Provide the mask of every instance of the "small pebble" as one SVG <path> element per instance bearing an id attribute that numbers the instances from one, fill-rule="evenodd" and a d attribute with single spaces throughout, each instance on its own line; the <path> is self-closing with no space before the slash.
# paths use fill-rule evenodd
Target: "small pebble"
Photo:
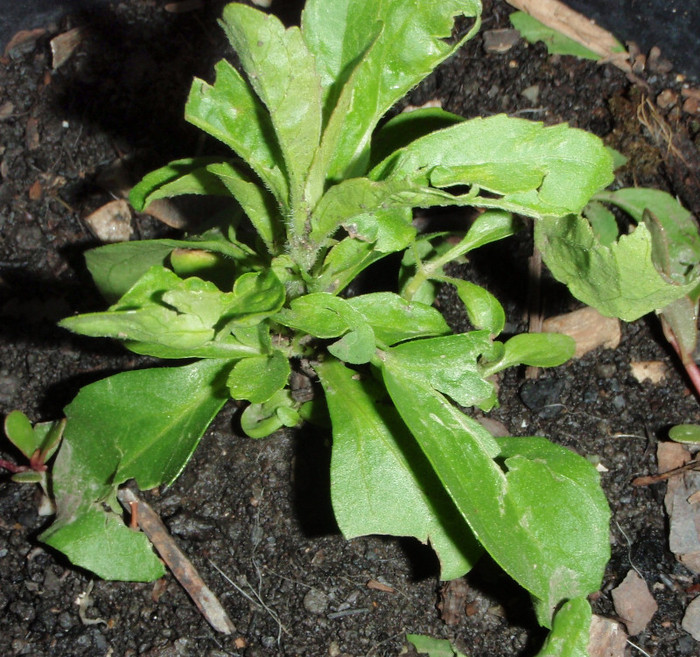
<path id="1" fill-rule="evenodd" d="M 322 615 L 326 610 L 328 606 L 329 598 L 324 592 L 317 589 L 310 589 L 303 598 L 303 607 L 310 613 L 316 615 Z"/>

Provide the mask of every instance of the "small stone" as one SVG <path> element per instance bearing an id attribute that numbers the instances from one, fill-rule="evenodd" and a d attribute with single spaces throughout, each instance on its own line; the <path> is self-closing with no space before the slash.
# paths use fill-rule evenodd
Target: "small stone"
<path id="1" fill-rule="evenodd" d="M 322 591 L 311 588 L 306 594 L 303 599 L 303 607 L 310 613 L 316 615 L 320 615 L 324 614 L 328 606 L 329 600 L 328 596 Z"/>
<path id="2" fill-rule="evenodd" d="M 523 402 L 531 411 L 536 412 L 544 419 L 553 419 L 563 412 L 564 406 L 560 401 L 564 386 L 564 381 L 552 378 L 542 378 L 544 379 L 526 381 L 520 388 L 520 397 Z"/>
<path id="3" fill-rule="evenodd" d="M 99 208 L 84 219 L 85 222 L 92 233 L 100 240 L 106 243 L 123 242 L 129 240 L 133 232 L 131 225 L 131 212 L 127 200 L 119 199 L 110 202 Z"/>
<path id="4" fill-rule="evenodd" d="M 678 100 L 678 94 L 674 91 L 670 89 L 665 89 L 657 95 L 656 99 L 656 103 L 660 109 L 667 109 L 674 106 Z"/>
<path id="5" fill-rule="evenodd" d="M 531 104 L 535 105 L 537 102 L 539 97 L 540 89 L 539 85 L 535 84 L 528 87 L 521 92 L 521 93 Z"/>
<path id="6" fill-rule="evenodd" d="M 667 367 L 665 363 L 661 361 L 632 361 L 630 365 L 632 376 L 640 383 L 648 379 L 653 384 L 658 384 L 665 379 L 667 372 Z"/>
<path id="7" fill-rule="evenodd" d="M 682 109 L 685 113 L 692 114 L 696 114 L 700 113 L 700 100 L 694 97 L 690 97 L 685 100 L 683 104 Z"/>
<path id="8" fill-rule="evenodd" d="M 576 343 L 576 349 L 574 357 L 578 358 L 599 347 L 614 349 L 619 345 L 621 338 L 621 331 L 619 319 L 602 316 L 597 310 L 590 307 L 586 307 L 569 313 L 549 318 L 543 322 L 543 332 L 562 333 L 573 338 Z"/>
<path id="9" fill-rule="evenodd" d="M 622 625 L 614 620 L 602 617 L 594 614 L 591 621 L 590 634 L 588 649 L 589 653 L 589 657 L 624 657 L 626 653 L 627 640 L 627 636 Z"/>
<path id="10" fill-rule="evenodd" d="M 658 605 L 649 590 L 645 581 L 634 570 L 630 570 L 621 584 L 611 592 L 616 612 L 624 622 L 630 635 L 634 636 L 642 632 L 658 609 Z"/>
<path id="11" fill-rule="evenodd" d="M 672 63 L 668 60 L 661 57 L 661 49 L 657 46 L 653 46 L 650 51 L 647 58 L 647 66 L 650 71 L 654 73 L 669 73 L 673 68 Z"/>
<path id="12" fill-rule="evenodd" d="M 483 32 L 483 43 L 485 51 L 498 54 L 502 54 L 508 52 L 521 38 L 520 33 L 514 29 L 494 29 Z"/>
<path id="13" fill-rule="evenodd" d="M 689 603 L 681 624 L 682 628 L 692 636 L 696 641 L 700 641 L 700 595 Z"/>

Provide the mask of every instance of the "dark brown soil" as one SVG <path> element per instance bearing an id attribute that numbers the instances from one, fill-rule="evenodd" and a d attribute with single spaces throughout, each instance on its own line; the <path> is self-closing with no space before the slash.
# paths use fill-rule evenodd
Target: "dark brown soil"
<path id="1" fill-rule="evenodd" d="M 440 584 L 432 551 L 411 540 L 373 537 L 344 541 L 333 523 L 328 491 L 329 436 L 306 429 L 257 442 L 236 434 L 236 408 L 231 404 L 215 421 L 183 475 L 170 489 L 149 495 L 152 502 L 225 606 L 238 629 L 230 638 L 214 634 L 170 575 L 154 585 L 96 581 L 35 541 L 48 520 L 37 515 L 34 488 L 0 480 L 0 655 L 101 656 L 389 656 L 401 654 L 407 632 L 448 638 L 471 657 L 534 655 L 541 640 L 526 597 L 488 562 L 466 578 L 469 615 L 448 626 L 437 609 Z M 219 148 L 182 122 L 182 109 L 192 75 L 210 77 L 213 63 L 228 51 L 215 23 L 223 2 L 208 2 L 206 9 L 181 15 L 164 12 L 162 1 L 126 0 L 100 14 L 74 17 L 60 28 L 89 24 L 91 33 L 66 65 L 52 72 L 48 41 L 57 28 L 34 43 L 9 53 L 0 63 L 0 105 L 13 104 L 0 123 L 0 345 L 0 413 L 19 408 L 35 420 L 54 419 L 82 385 L 141 362 L 109 342 L 75 338 L 55 327 L 56 319 L 103 305 L 91 286 L 79 254 L 96 243 L 80 218 L 110 198 L 96 182 L 99 173 L 122 156 L 135 177 L 171 159 Z M 602 481 L 612 508 L 612 559 L 594 609 L 604 615 L 614 615 L 609 593 L 633 566 L 643 573 L 660 607 L 648 629 L 633 641 L 654 657 L 696 656 L 698 645 L 679 625 L 697 581 L 668 551 L 662 484 L 640 489 L 629 485 L 635 475 L 656 472 L 655 449 L 672 423 L 700 421 L 700 409 L 651 317 L 624 326 L 621 347 L 597 352 L 526 382 L 521 371 L 508 372 L 501 382 L 501 407 L 492 414 L 515 435 L 544 435 L 606 465 Z M 632 157 L 619 182 L 659 187 L 679 196 L 695 213 L 699 212 L 697 174 L 698 118 L 674 106 L 661 111 L 685 157 L 681 162 L 636 119 L 641 102 L 667 88 L 679 94 L 681 82 L 674 73 L 642 72 L 643 84 L 634 85 L 616 68 L 547 54 L 543 47 L 519 43 L 506 54 L 486 53 L 478 37 L 407 99 L 414 106 L 438 97 L 446 109 L 469 117 L 502 112 L 552 123 L 563 121 L 594 132 Z M 508 331 L 523 330 L 528 242 L 524 237 L 506 252 L 485 248 L 462 274 L 487 283 L 509 310 Z M 662 360 L 671 370 L 663 384 L 639 383 L 630 375 L 630 361 Z M 545 311 L 550 314 L 576 306 L 555 284 L 545 284 Z M 486 1 L 484 30 L 507 26 L 508 5 Z M 141 215 L 133 222 L 139 237 L 168 234 L 172 231 Z M 467 326 L 447 290 L 439 301 L 456 328 Z M 93 584 L 90 603 L 81 621 L 76 598 Z M 371 579 L 390 585 L 393 593 L 367 587 Z M 537 101 L 529 102 L 521 92 L 538 85 Z M 0 458 L 17 458 L 4 443 Z"/>

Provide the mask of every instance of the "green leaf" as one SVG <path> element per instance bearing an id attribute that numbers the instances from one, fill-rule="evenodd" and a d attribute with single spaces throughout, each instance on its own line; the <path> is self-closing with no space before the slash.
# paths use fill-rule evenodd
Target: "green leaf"
<path id="1" fill-rule="evenodd" d="M 237 279 L 233 291 L 233 300 L 226 312 L 226 318 L 230 318 L 233 325 L 240 327 L 251 327 L 257 325 L 260 321 L 277 313 L 282 307 L 286 298 L 286 290 L 272 269 L 267 269 L 260 272 L 252 272 L 244 274 Z"/>
<path id="2" fill-rule="evenodd" d="M 7 437 L 27 459 L 30 459 L 34 452 L 41 447 L 41 443 L 35 433 L 30 421 L 22 412 L 16 410 L 9 413 L 6 417 L 4 423 L 4 430 Z"/>
<path id="3" fill-rule="evenodd" d="M 448 640 L 436 639 L 425 635 L 407 634 L 406 638 L 415 648 L 418 653 L 423 654 L 427 654 L 431 657 L 468 657 L 465 654 L 455 650 Z"/>
<path id="4" fill-rule="evenodd" d="M 151 544 L 145 534 L 131 529 L 125 525 L 121 517 L 117 513 L 103 511 L 96 506 L 77 517 L 73 522 L 53 532 L 49 531 L 41 536 L 43 542 L 64 553 L 73 564 L 86 569 L 107 580 L 138 581 L 152 581 L 160 578 L 166 573 L 162 563 L 153 551 Z"/>
<path id="5" fill-rule="evenodd" d="M 700 425 L 690 424 L 674 425 L 669 431 L 669 437 L 672 441 L 680 443 L 689 443 L 691 444 L 700 443 Z"/>
<path id="6" fill-rule="evenodd" d="M 566 601 L 555 614 L 551 630 L 547 637 L 541 650 L 537 653 L 537 657 L 589 657 L 590 628 L 592 617 L 590 605 L 585 598 L 579 597 L 574 599 Z"/>
<path id="7" fill-rule="evenodd" d="M 362 315 L 365 320 L 372 328 L 377 339 L 388 345 L 412 338 L 427 337 L 447 334 L 451 331 L 444 318 L 434 307 L 418 302 L 408 302 L 397 294 L 386 292 L 380 292 L 348 298 L 347 303 Z"/>
<path id="8" fill-rule="evenodd" d="M 489 292 L 480 286 L 467 281 L 450 277 L 446 277 L 439 279 L 455 286 L 460 299 L 465 306 L 471 324 L 477 329 L 486 329 L 493 336 L 500 335 L 505 325 L 505 312 L 499 301 Z"/>
<path id="9" fill-rule="evenodd" d="M 392 406 L 379 400 L 380 392 L 372 382 L 363 378 L 333 358 L 314 365 L 324 389 L 333 426 L 333 446 L 331 464 L 331 495 L 336 520 L 346 539 L 369 534 L 388 534 L 398 536 L 413 536 L 425 543 L 429 541 L 440 557 L 442 579 L 451 579 L 462 575 L 471 568 L 482 552 L 442 488 L 409 432 Z"/>
<path id="10" fill-rule="evenodd" d="M 269 115 L 251 87 L 227 61 L 222 60 L 215 66 L 216 80 L 213 86 L 195 78 L 185 108 L 186 120 L 232 148 L 258 175 L 280 204 L 287 204 L 289 191 L 282 156 Z"/>
<path id="11" fill-rule="evenodd" d="M 284 160 L 290 186 L 290 204 L 301 200 L 304 179 L 320 141 L 322 116 L 321 84 L 314 61 L 297 27 L 286 29 L 276 17 L 241 4 L 231 3 L 224 8 L 221 24 L 231 44 L 239 56 L 250 83 L 268 110 Z"/>
<path id="12" fill-rule="evenodd" d="M 545 127 L 540 123 L 499 115 L 487 118 L 476 118 L 433 133 L 417 140 L 388 158 L 369 173 L 373 180 L 382 181 L 391 195 L 396 195 L 396 182 L 403 182 L 406 189 L 405 196 L 412 196 L 413 205 L 469 205 L 502 209 L 530 216 L 561 215 L 580 212 L 592 195 L 613 181 L 611 157 L 600 139 L 591 134 L 563 124 Z M 470 194 L 456 196 L 440 190 L 454 186 L 472 185 Z M 480 189 L 489 192 L 488 197 L 478 193 Z"/>
<path id="13" fill-rule="evenodd" d="M 604 246 L 608 247 L 615 243 L 619 235 L 619 231 L 616 219 L 613 213 L 608 210 L 603 204 L 597 201 L 591 201 L 584 209 L 583 213 L 590 223 L 596 239 Z"/>
<path id="14" fill-rule="evenodd" d="M 342 314 L 342 310 L 347 301 L 340 299 L 329 293 L 311 293 L 292 300 L 289 308 L 283 310 L 273 317 L 274 321 L 289 327 L 319 338 L 332 338 L 339 337 L 348 330 L 348 325 Z"/>
<path id="15" fill-rule="evenodd" d="M 602 192 L 596 195 L 597 199 L 617 206 L 632 216 L 637 223 L 644 222 L 652 236 L 652 258 L 658 270 L 667 275 L 676 283 L 685 283 L 698 278 L 698 267 L 700 263 L 700 235 L 696 221 L 692 214 L 686 209 L 671 195 L 660 190 L 644 188 L 628 188 L 610 192 Z"/>
<path id="16" fill-rule="evenodd" d="M 216 176 L 230 193 L 239 203 L 263 241 L 271 252 L 275 249 L 275 243 L 282 239 L 283 227 L 279 207 L 272 196 L 255 181 L 236 169 L 231 163 L 221 162 L 208 166 L 207 171 Z"/>
<path id="17" fill-rule="evenodd" d="M 367 363 L 371 360 L 375 353 L 376 347 L 376 342 L 374 333 L 371 327 L 367 324 L 363 322 L 353 327 L 352 329 L 343 335 L 340 339 L 328 346 L 328 351 L 337 358 L 345 362 L 353 364 L 362 364 Z"/>
<path id="18" fill-rule="evenodd" d="M 105 245 L 87 251 L 85 257 L 87 266 L 99 290 L 109 302 L 114 303 L 124 294 L 153 266 L 165 264 L 168 257 L 174 249 L 190 248 L 208 250 L 234 260 L 250 260 L 251 253 L 244 251 L 237 245 L 233 244 L 214 231 L 209 231 L 198 237 L 185 240 L 166 239 L 125 242 Z"/>
<path id="19" fill-rule="evenodd" d="M 485 365 L 483 375 L 488 376 L 513 366 L 522 365 L 537 367 L 555 367 L 561 365 L 571 359 L 575 353 L 576 343 L 570 336 L 554 333 L 525 333 L 513 336 L 505 342 L 503 352 L 495 362 Z"/>
<path id="20" fill-rule="evenodd" d="M 41 540 L 64 552 L 73 563 L 114 579 L 148 579 L 158 577 L 163 569 L 155 570 L 158 561 L 148 557 L 147 541 L 125 527 L 121 519 L 103 508 L 102 502 L 107 501 L 114 510 L 118 507 L 114 495 L 119 484 L 134 478 L 140 489 L 149 489 L 172 482 L 180 473 L 196 447 L 202 434 L 228 397 L 224 386 L 231 361 L 201 360 L 185 367 L 152 369 L 120 373 L 84 387 L 65 411 L 67 422 L 64 438 L 53 468 L 53 490 L 57 507 L 57 521 L 40 536 Z M 133 558 L 126 558 L 123 553 L 133 551 Z M 111 565 L 114 570 L 102 571 Z"/>
<path id="21" fill-rule="evenodd" d="M 277 392 L 285 386 L 290 374 L 290 367 L 288 359 L 282 351 L 275 350 L 270 355 L 246 358 L 238 362 L 232 370 L 227 382 L 232 398 L 247 400 L 254 403 L 262 403 L 267 401 Z"/>
<path id="22" fill-rule="evenodd" d="M 403 370 L 413 372 L 414 376 L 425 381 L 433 388 L 447 395 L 462 406 L 476 406 L 487 409 L 491 408 L 496 402 L 496 394 L 494 386 L 482 376 L 478 362 L 479 357 L 492 351 L 492 344 L 488 330 L 409 341 L 398 345 L 390 349 L 391 359 Z"/>
<path id="23" fill-rule="evenodd" d="M 209 165 L 220 161 L 220 158 L 206 157 L 181 159 L 171 162 L 167 165 L 149 173 L 136 185 L 132 189 L 129 195 L 129 201 L 137 211 L 141 211 L 152 202 L 157 199 L 189 194 L 206 195 L 229 196 L 230 192 L 217 176 L 206 170 Z"/>
<path id="24" fill-rule="evenodd" d="M 598 482 L 598 474 L 590 463 L 572 452 L 539 438 L 495 439 L 475 421 L 458 410 L 389 351 L 385 356 L 382 372 L 387 389 L 398 410 L 458 508 L 481 543 L 501 567 L 540 601 L 545 611 L 540 621 L 548 622 L 555 607 L 563 600 L 584 596 L 598 589 L 609 554 L 608 533 L 609 509 Z M 495 459 L 505 459 L 502 470 Z"/>
<path id="25" fill-rule="evenodd" d="M 525 12 L 517 11 L 510 15 L 511 24 L 531 45 L 542 40 L 550 54 L 570 55 L 581 58 L 597 61 L 601 59 L 601 55 L 598 54 L 552 28 L 545 25 Z M 618 52 L 624 52 L 624 46 L 618 43 L 619 48 Z"/>
<path id="26" fill-rule="evenodd" d="M 675 285 L 667 281 L 659 274 L 652 261 L 652 238 L 645 225 L 641 224 L 630 234 L 621 236 L 617 242 L 607 247 L 597 241 L 587 220 L 571 215 L 566 217 L 543 219 L 535 224 L 535 240 L 546 264 L 556 278 L 567 285 L 573 295 L 605 315 L 618 317 L 626 321 L 632 321 L 651 311 L 661 309 L 692 290 L 693 284 Z"/>
<path id="27" fill-rule="evenodd" d="M 248 437 L 257 439 L 266 437 L 283 427 L 294 427 L 302 420 L 297 409 L 298 404 L 293 400 L 289 389 L 284 389 L 276 392 L 266 401 L 262 403 L 252 403 L 241 413 L 241 427 Z"/>
<path id="28" fill-rule="evenodd" d="M 429 0 L 395 0 L 391 2 L 377 2 L 373 0 L 339 0 L 332 2 L 311 0 L 306 4 L 302 21 L 303 36 L 315 59 L 326 98 L 339 98 L 337 105 L 344 111 L 334 113 L 331 123 L 337 122 L 343 126 L 333 145 L 333 157 L 326 177 L 337 180 L 364 173 L 369 159 L 370 137 L 380 118 L 405 94 L 455 51 L 479 29 L 481 6 L 477 0 L 447 0 L 437 4 Z M 453 20 L 458 14 L 476 18 L 473 29 L 463 38 L 451 43 L 447 40 L 452 34 Z M 381 31 L 377 36 L 376 25 L 381 24 Z M 330 124 L 328 130 L 338 129 Z"/>

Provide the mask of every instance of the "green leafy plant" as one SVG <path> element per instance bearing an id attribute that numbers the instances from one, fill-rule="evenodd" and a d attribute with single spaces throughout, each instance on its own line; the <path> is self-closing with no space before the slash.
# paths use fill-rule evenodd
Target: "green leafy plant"
<path id="1" fill-rule="evenodd" d="M 466 573 L 485 550 L 532 595 L 540 623 L 552 629 L 541 655 L 584 655 L 591 612 L 586 596 L 598 589 L 608 557 L 608 508 L 592 464 L 581 457 L 540 437 L 496 438 L 470 416 L 469 407 L 489 411 L 498 401 L 492 376 L 513 365 L 558 366 L 573 354 L 574 344 L 567 336 L 534 334 L 498 340 L 506 322 L 503 308 L 488 290 L 446 274 L 446 265 L 519 230 L 515 214 L 533 218 L 538 242 L 552 271 L 579 295 L 620 282 L 620 293 L 609 300 L 610 311 L 626 317 L 670 304 L 690 292 L 687 284 L 671 283 L 653 268 L 644 227 L 615 244 L 586 250 L 596 238 L 583 212 L 590 200 L 612 181 L 613 158 L 598 138 L 565 125 L 549 126 L 501 115 L 467 120 L 439 109 L 424 109 L 380 121 L 399 99 L 478 31 L 481 9 L 479 0 L 385 0 L 308 0 L 300 27 L 285 28 L 276 18 L 240 4 L 226 6 L 221 24 L 240 59 L 242 73 L 224 60 L 217 65 L 214 84 L 195 79 L 185 110 L 187 120 L 233 149 L 232 157 L 180 159 L 146 176 L 132 191 L 131 202 L 139 210 L 158 198 L 202 193 L 229 198 L 231 210 L 201 233 L 187 237 L 108 245 L 87 252 L 87 267 L 110 305 L 107 311 L 70 317 L 60 324 L 77 334 L 114 337 L 135 353 L 187 362 L 122 373 L 84 387 L 65 411 L 67 424 L 51 475 L 57 520 L 40 537 L 79 565 L 109 579 L 150 580 L 164 571 L 145 537 L 124 525 L 116 495 L 119 486 L 132 479 L 141 490 L 171 483 L 183 469 L 208 425 L 230 397 L 249 403 L 240 418 L 243 431 L 257 439 L 308 420 L 332 423 L 331 495 L 339 527 L 346 537 L 373 533 L 413 536 L 435 547 L 446 580 Z M 420 233 L 412 221 L 413 207 L 464 206 L 474 209 L 474 219 L 458 234 Z M 390 254 L 404 253 L 395 291 L 352 295 L 347 289 L 360 273 Z M 432 303 L 439 284 L 454 285 L 474 329 L 456 335 Z M 639 264 L 633 267 L 637 288 L 626 298 L 632 260 L 649 267 L 649 280 L 640 281 Z M 455 17 L 471 20 L 467 33 L 453 36 Z"/>

